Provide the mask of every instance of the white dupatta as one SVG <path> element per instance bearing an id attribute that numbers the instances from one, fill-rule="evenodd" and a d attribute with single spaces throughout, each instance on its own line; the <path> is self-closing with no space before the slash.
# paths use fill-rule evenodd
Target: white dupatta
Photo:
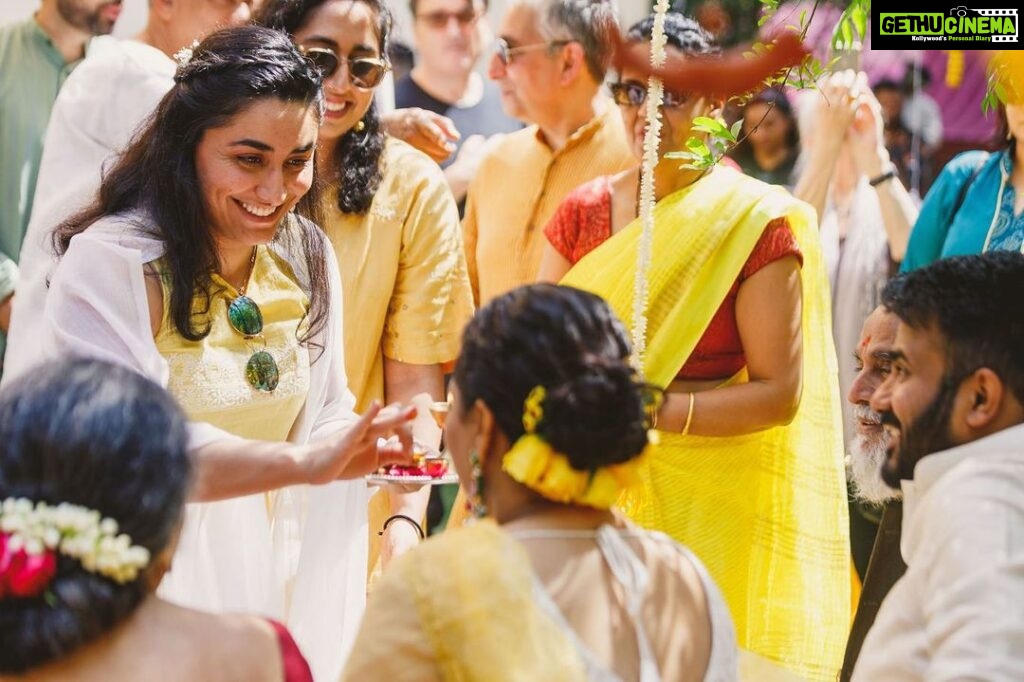
<path id="1" fill-rule="evenodd" d="M 310 663 L 316 679 L 337 679 L 354 638 L 365 606 L 368 491 L 362 480 L 318 486 L 296 486 L 280 490 L 269 513 L 263 494 L 218 502 L 189 504 L 182 536 L 171 571 L 161 585 L 160 595 L 183 604 L 213 611 L 246 611 L 284 620 Z M 103 359 L 129 367 L 166 387 L 169 367 L 154 344 L 142 266 L 163 256 L 164 244 L 151 230 L 152 220 L 143 212 L 105 217 L 74 238 L 53 273 L 42 311 L 16 331 L 38 351 L 4 367 L 7 380 L 50 358 L 74 355 Z M 303 443 L 333 434 L 355 420 L 353 394 L 348 390 L 344 367 L 341 285 L 336 261 L 326 249 L 330 289 L 330 307 L 327 325 L 310 340 L 310 381 L 308 397 L 288 436 L 290 442 Z M 206 422 L 189 424 L 191 449 L 234 436 Z M 303 259 L 274 243 L 270 246 L 290 264 L 303 285 L 307 284 Z M 281 229 L 299 229 L 290 216 Z"/>

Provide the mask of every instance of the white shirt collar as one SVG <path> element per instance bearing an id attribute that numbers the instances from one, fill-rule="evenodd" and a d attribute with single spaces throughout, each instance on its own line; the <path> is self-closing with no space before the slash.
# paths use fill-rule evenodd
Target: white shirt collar
<path id="1" fill-rule="evenodd" d="M 940 478 L 966 460 L 981 456 L 1005 453 L 1009 451 L 1024 449 L 1024 423 L 1001 430 L 983 438 L 923 457 L 914 467 L 914 480 L 902 480 L 903 510 L 901 541 L 901 553 L 908 564 L 913 548 L 911 528 L 918 505 Z"/>

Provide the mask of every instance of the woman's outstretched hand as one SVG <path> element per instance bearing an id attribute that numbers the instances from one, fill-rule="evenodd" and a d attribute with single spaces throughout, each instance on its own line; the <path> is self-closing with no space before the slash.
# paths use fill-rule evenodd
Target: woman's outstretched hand
<path id="1" fill-rule="evenodd" d="M 388 464 L 412 464 L 412 440 L 411 424 L 416 415 L 416 408 L 412 406 L 393 405 L 383 408 L 375 400 L 362 416 L 349 427 L 332 438 L 310 444 L 305 461 L 308 484 L 321 484 L 340 479 L 353 479 L 365 476 Z"/>

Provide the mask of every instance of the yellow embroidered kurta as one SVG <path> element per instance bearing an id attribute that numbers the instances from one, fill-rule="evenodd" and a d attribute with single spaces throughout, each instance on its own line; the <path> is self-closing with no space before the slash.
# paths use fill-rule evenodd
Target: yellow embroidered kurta
<path id="1" fill-rule="evenodd" d="M 552 151 L 535 125 L 507 135 L 483 161 L 469 188 L 463 225 L 468 267 L 476 301 L 482 306 L 495 297 L 518 286 L 535 282 L 546 242 L 543 229 L 566 195 L 576 187 L 600 175 L 612 174 L 636 165 L 636 161 L 628 146 L 619 111 L 611 102 L 607 101 L 603 112 L 574 132 L 561 150 Z"/>
<path id="2" fill-rule="evenodd" d="M 726 168 L 717 168 L 710 176 L 661 200 L 656 207 L 649 286 L 647 342 L 644 369 L 647 380 L 666 387 L 684 364 L 766 226 L 774 218 L 786 216 L 801 249 L 803 386 L 800 406 L 791 424 L 733 437 L 706 437 L 662 432 L 661 441 L 645 462 L 644 485 L 623 501 L 625 510 L 642 525 L 664 531 L 696 552 L 722 590 L 733 614 L 739 644 L 812 680 L 833 680 L 838 672 L 849 625 L 849 542 L 836 357 L 830 334 L 829 290 L 813 213 L 787 193 Z M 580 260 L 561 282 L 603 295 L 622 319 L 630 320 L 640 228 L 637 220 Z M 745 370 L 729 381 L 746 381 Z"/>
<path id="3" fill-rule="evenodd" d="M 213 276 L 215 289 L 210 308 L 210 333 L 203 339 L 193 342 L 181 336 L 169 318 L 170 290 L 164 278 L 164 313 L 161 327 L 155 338 L 157 349 L 167 359 L 169 371 L 168 389 L 181 405 L 191 420 L 207 422 L 240 437 L 274 441 L 285 441 L 307 397 L 309 382 L 309 352 L 298 343 L 310 301 L 297 282 L 290 266 L 265 246 L 260 246 L 245 294 L 260 307 L 264 322 L 263 339 L 247 340 L 229 325 L 226 306 L 239 292 L 217 275 Z M 274 357 L 280 372 L 280 383 L 273 392 L 258 391 L 246 381 L 245 367 L 253 352 L 265 349 Z M 163 273 L 162 261 L 156 261 L 156 269 Z"/>
<path id="4" fill-rule="evenodd" d="M 356 397 L 356 410 L 362 412 L 373 399 L 384 400 L 383 357 L 412 364 L 438 364 L 457 358 L 462 328 L 472 315 L 472 302 L 455 202 L 439 168 L 427 157 L 401 141 L 388 139 L 384 155 L 384 176 L 366 215 L 342 215 L 331 191 L 328 195 L 324 228 L 332 242 L 340 267 L 344 302 L 344 339 L 345 363 L 350 389 Z"/>
<path id="5" fill-rule="evenodd" d="M 404 142 L 388 138 L 383 159 L 383 178 L 366 216 L 341 214 L 334 193 L 329 191 L 324 228 L 334 247 L 341 274 L 344 305 L 344 353 L 349 386 L 356 399 L 356 411 L 361 412 L 374 400 L 385 401 L 384 357 L 407 363 L 429 365 L 448 362 L 457 358 L 462 329 L 474 312 L 456 206 L 443 174 L 436 163 Z M 390 512 L 385 495 L 373 495 L 369 513 L 369 560 L 371 572 L 377 563 L 379 542 L 377 532 Z"/>

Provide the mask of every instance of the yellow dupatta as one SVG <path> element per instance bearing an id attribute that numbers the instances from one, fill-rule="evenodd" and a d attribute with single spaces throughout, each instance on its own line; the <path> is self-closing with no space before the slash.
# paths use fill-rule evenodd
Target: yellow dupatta
<path id="1" fill-rule="evenodd" d="M 446 682 L 537 681 L 586 682 L 588 678 L 582 658 L 564 630 L 536 603 L 537 578 L 525 548 L 490 520 L 483 520 L 434 537 L 398 559 L 383 573 L 369 599 L 368 609 L 342 678 L 343 682 L 369 680 L 438 680 Z"/>
<path id="2" fill-rule="evenodd" d="M 653 257 L 649 273 L 648 335 L 644 369 L 648 380 L 666 387 L 685 363 L 740 272 L 768 222 L 785 215 L 803 253 L 802 284 L 803 391 L 798 412 L 791 424 L 740 436 L 719 438 L 665 433 L 644 467 L 642 486 L 622 499 L 624 510 L 641 525 L 666 532 L 698 554 L 722 590 L 734 618 L 739 644 L 809 679 L 832 680 L 840 668 L 849 621 L 849 540 L 836 359 L 831 336 L 829 289 L 812 210 L 780 188 L 753 180 L 731 169 L 718 168 L 697 183 L 661 200 L 656 206 Z M 623 320 L 630 320 L 640 227 L 637 220 L 577 262 L 561 283 L 601 294 Z M 747 380 L 744 371 L 729 382 Z"/>

